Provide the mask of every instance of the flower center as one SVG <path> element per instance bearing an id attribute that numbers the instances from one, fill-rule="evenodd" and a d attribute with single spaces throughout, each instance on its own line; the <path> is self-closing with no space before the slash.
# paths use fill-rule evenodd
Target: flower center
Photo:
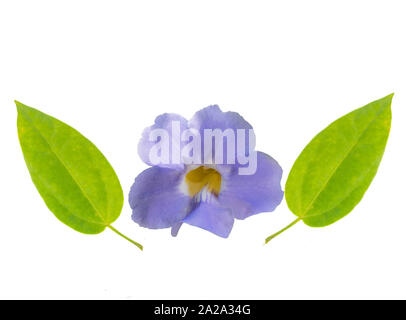
<path id="1" fill-rule="evenodd" d="M 202 166 L 190 171 L 186 174 L 185 179 L 188 188 L 188 192 L 191 197 L 197 195 L 205 186 L 208 191 L 215 195 L 217 197 L 220 191 L 221 183 L 221 176 L 219 172 L 214 169 Z"/>

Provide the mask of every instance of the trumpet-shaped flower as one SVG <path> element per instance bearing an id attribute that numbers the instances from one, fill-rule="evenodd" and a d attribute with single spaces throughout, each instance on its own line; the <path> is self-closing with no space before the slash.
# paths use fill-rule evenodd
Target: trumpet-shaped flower
<path id="1" fill-rule="evenodd" d="M 222 112 L 218 106 L 210 106 L 197 112 L 190 121 L 176 114 L 164 114 L 157 117 L 154 125 L 145 129 L 138 146 L 138 151 L 142 160 L 152 167 L 145 170 L 136 178 L 129 195 L 129 201 L 133 212 L 132 219 L 141 226 L 153 229 L 172 228 L 172 235 L 177 236 L 180 226 L 184 223 L 204 229 L 226 239 L 230 233 L 235 219 L 244 219 L 257 213 L 273 211 L 281 202 L 283 195 L 280 184 L 282 169 L 273 158 L 264 153 L 255 151 L 255 136 L 251 125 L 236 112 Z"/>

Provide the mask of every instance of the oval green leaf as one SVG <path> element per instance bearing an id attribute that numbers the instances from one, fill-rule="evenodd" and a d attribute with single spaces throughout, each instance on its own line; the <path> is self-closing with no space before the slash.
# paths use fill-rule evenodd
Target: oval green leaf
<path id="1" fill-rule="evenodd" d="M 322 227 L 332 224 L 346 215 L 358 204 L 374 178 L 383 155 L 390 130 L 391 122 L 391 104 L 393 93 L 354 111 L 340 118 L 331 124 L 317 135 L 313 139 L 305 148 L 294 163 L 287 180 L 285 191 L 286 199 L 289 209 L 306 224 L 312 227 Z"/>
<path id="2" fill-rule="evenodd" d="M 16 101 L 18 113 L 17 125 L 19 138 L 25 161 L 30 173 L 32 180 L 49 209 L 53 212 L 58 219 L 73 229 L 86 234 L 96 234 L 101 232 L 120 216 L 123 205 L 123 192 L 117 175 L 107 160 L 94 144 L 73 128 L 62 122 L 44 113 Z"/>

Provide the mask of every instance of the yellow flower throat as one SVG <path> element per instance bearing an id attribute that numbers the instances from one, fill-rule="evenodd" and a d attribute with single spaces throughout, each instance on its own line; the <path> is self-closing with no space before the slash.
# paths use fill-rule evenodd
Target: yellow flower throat
<path id="1" fill-rule="evenodd" d="M 221 186 L 221 176 L 219 172 L 214 169 L 202 166 L 190 171 L 186 174 L 185 179 L 188 188 L 188 192 L 191 197 L 197 195 L 205 186 L 208 191 L 215 195 L 217 197 L 219 194 Z"/>

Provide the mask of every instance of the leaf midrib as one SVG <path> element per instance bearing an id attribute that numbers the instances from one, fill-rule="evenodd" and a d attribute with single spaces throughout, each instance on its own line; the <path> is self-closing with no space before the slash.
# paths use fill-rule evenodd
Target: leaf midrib
<path id="1" fill-rule="evenodd" d="M 80 184 L 75 178 L 71 171 L 69 170 L 67 166 L 57 153 L 52 147 L 51 145 L 34 123 L 30 116 L 27 115 L 24 111 L 20 111 L 20 114 L 26 118 L 31 124 L 32 126 L 40 136 L 45 142 L 55 156 L 61 163 L 63 167 L 68 173 L 78 187 L 84 197 L 89 203 L 94 210 L 96 214 L 100 217 L 104 224 L 92 221 L 87 220 L 82 217 L 79 217 L 73 213 L 71 214 L 73 214 L 79 218 L 84 220 L 90 223 L 100 224 L 101 225 L 108 226 L 108 225 L 99 211 L 96 207 L 94 203 L 90 200 Z"/>
<path id="2" fill-rule="evenodd" d="M 330 181 L 338 169 L 357 145 L 360 140 L 370 127 L 372 123 L 376 121 L 377 117 L 380 112 L 376 112 L 373 120 L 371 120 L 362 132 L 358 137 L 355 142 L 335 168 L 334 168 L 326 181 L 306 208 L 304 212 L 301 216 L 302 219 L 310 217 L 317 216 L 319 215 L 316 215 L 306 216 L 306 214 L 311 208 L 311 207 L 318 198 Z M 324 213 L 319 214 L 320 215 Z"/>

